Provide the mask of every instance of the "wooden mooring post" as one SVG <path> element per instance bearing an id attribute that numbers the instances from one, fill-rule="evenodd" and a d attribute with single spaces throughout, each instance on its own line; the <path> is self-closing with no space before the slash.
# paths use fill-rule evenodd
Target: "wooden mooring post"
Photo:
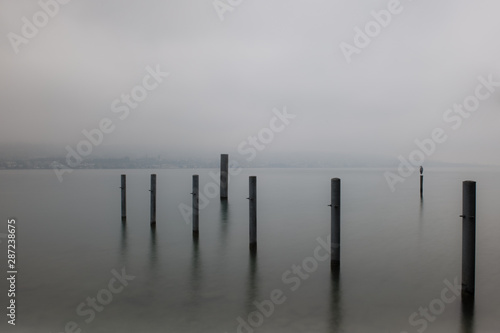
<path id="1" fill-rule="evenodd" d="M 122 173 L 121 178 L 121 216 L 122 220 L 125 220 L 126 218 L 126 175 Z"/>
<path id="2" fill-rule="evenodd" d="M 150 224 L 155 226 L 156 222 L 156 174 L 152 174 L 151 176 L 150 199 L 151 204 L 150 211 Z"/>
<path id="3" fill-rule="evenodd" d="M 193 175 L 192 178 L 192 208 L 193 212 L 192 213 L 193 235 L 197 235 L 199 232 L 199 176 L 197 175 Z"/>
<path id="4" fill-rule="evenodd" d="M 341 206 L 341 180 L 338 178 L 331 178 L 331 204 L 329 205 L 331 208 L 331 268 L 334 269 L 340 267 L 340 242 L 341 222 L 340 218 Z"/>
<path id="5" fill-rule="evenodd" d="M 225 201 L 228 197 L 228 154 L 221 154 L 220 169 L 220 198 Z"/>
<path id="6" fill-rule="evenodd" d="M 475 295 L 475 259 L 476 237 L 476 181 L 463 181 L 463 212 L 461 216 L 463 225 L 462 226 L 462 295 L 471 296 Z"/>
<path id="7" fill-rule="evenodd" d="M 255 251 L 257 247 L 257 176 L 250 176 L 249 179 L 249 237 L 250 241 L 249 245 L 251 250 Z"/>
<path id="8" fill-rule="evenodd" d="M 422 166 L 420 168 L 420 198 L 423 199 L 423 183 L 424 185 L 423 181 L 424 177 L 423 174 L 423 170 L 424 170 Z"/>

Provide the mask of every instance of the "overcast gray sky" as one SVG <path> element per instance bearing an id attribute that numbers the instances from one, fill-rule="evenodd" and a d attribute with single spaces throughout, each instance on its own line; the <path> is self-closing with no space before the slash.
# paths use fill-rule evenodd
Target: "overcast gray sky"
<path id="1" fill-rule="evenodd" d="M 59 12 L 15 53 L 7 34 L 14 33 L 22 36 L 23 16 L 33 23 L 33 15 L 42 9 L 37 1 L 17 0 L 0 0 L 0 113 L 0 141 L 3 145 L 34 144 L 51 146 L 63 156 L 66 145 L 75 146 L 83 139 L 82 130 L 96 128 L 102 118 L 110 118 L 116 127 L 94 151 L 130 148 L 166 154 L 183 150 L 189 154 L 234 152 L 240 143 L 269 124 L 273 108 L 286 109 L 297 118 L 266 147 L 267 152 L 305 152 L 379 154 L 396 160 L 399 155 L 406 156 L 416 148 L 414 140 L 428 138 L 434 128 L 441 127 L 449 137 L 429 159 L 439 161 L 499 164 L 500 86 L 455 130 L 442 119 L 445 111 L 474 93 L 479 76 L 495 78 L 500 83 L 500 2 L 496 0 L 401 1 L 401 10 L 369 45 L 353 56 L 349 65 L 339 46 L 343 42 L 354 45 L 355 27 L 363 28 L 373 19 L 370 12 L 385 9 L 390 1 L 320 0 L 243 0 L 220 19 L 212 0 L 107 0 L 73 0 L 59 8 Z M 111 111 L 112 102 L 142 82 L 147 66 L 171 73 L 124 121 Z"/>

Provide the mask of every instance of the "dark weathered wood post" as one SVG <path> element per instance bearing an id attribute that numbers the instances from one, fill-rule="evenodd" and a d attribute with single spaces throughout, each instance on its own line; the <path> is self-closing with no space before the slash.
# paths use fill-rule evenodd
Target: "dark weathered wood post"
<path id="1" fill-rule="evenodd" d="M 150 212 L 150 221 L 151 225 L 157 224 L 156 223 L 156 174 L 152 174 L 151 177 L 151 184 L 150 193 L 151 191 L 150 199 L 151 203 Z"/>
<path id="2" fill-rule="evenodd" d="M 122 220 L 126 219 L 126 175 L 122 173 L 121 178 L 121 214 Z"/>
<path id="3" fill-rule="evenodd" d="M 220 171 L 220 198 L 223 199 L 227 199 L 228 197 L 228 154 L 221 154 Z"/>
<path id="4" fill-rule="evenodd" d="M 250 249 L 255 250 L 257 246 L 257 187 L 257 176 L 250 176 L 249 179 L 249 223 Z"/>
<path id="5" fill-rule="evenodd" d="M 475 238 L 476 230 L 476 181 L 463 181 L 463 214 L 461 215 L 463 224 L 462 237 L 462 293 L 466 295 L 475 295 L 475 250 L 476 236 Z"/>
<path id="6" fill-rule="evenodd" d="M 423 172 L 423 168 L 421 165 L 420 170 L 420 198 L 423 199 L 423 178 L 424 180 Z"/>
<path id="7" fill-rule="evenodd" d="M 199 176 L 197 175 L 193 175 L 192 178 L 192 207 L 193 213 L 192 217 L 193 229 L 193 234 L 198 234 L 199 232 Z"/>
<path id="8" fill-rule="evenodd" d="M 331 178 L 331 205 L 330 203 L 331 210 L 331 267 L 335 268 L 340 266 L 340 242 L 341 222 L 340 218 L 341 206 L 341 180 L 338 178 Z"/>

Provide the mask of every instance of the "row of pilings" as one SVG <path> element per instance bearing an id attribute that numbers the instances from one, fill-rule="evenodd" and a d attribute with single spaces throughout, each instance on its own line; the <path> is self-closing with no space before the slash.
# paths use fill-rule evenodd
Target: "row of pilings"
<path id="1" fill-rule="evenodd" d="M 476 238 L 476 182 L 468 180 L 463 182 L 463 196 L 462 203 L 463 209 L 461 217 L 462 221 L 462 296 L 475 296 L 475 260 Z M 340 269 L 341 259 L 340 253 L 341 247 L 341 182 L 340 178 L 331 178 L 331 201 L 329 205 L 331 210 L 331 266 L 334 271 Z M 253 253 L 257 248 L 257 176 L 249 176 L 249 183 L 249 236 L 249 247 Z M 199 235 L 199 175 L 192 175 L 192 230 L 195 237 Z M 222 154 L 220 168 L 220 197 L 223 201 L 228 199 L 228 154 Z M 150 223 L 153 227 L 156 223 L 156 174 L 152 174 L 150 186 Z M 121 175 L 121 213 L 122 221 L 126 221 L 126 175 Z M 420 196 L 423 197 L 423 175 L 421 168 L 420 181 Z"/>

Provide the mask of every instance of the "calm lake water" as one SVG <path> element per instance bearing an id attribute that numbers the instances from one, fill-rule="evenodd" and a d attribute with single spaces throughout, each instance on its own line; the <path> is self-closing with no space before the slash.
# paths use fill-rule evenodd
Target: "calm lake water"
<path id="1" fill-rule="evenodd" d="M 66 332 L 96 332 L 395 332 L 500 332 L 500 170 L 480 169 L 429 169 L 425 173 L 425 199 L 420 202 L 417 172 L 391 193 L 383 176 L 383 169 L 247 169 L 230 181 L 228 204 L 221 203 L 217 195 L 200 213 L 200 233 L 198 241 L 193 239 L 190 224 L 184 221 L 178 205 L 191 205 L 191 176 L 199 173 L 201 194 L 206 184 L 213 182 L 208 170 L 79 170 L 66 175 L 62 184 L 50 170 L 0 171 L 0 209 L 2 216 L 1 233 L 7 233 L 7 217 L 17 218 L 17 319 L 15 328 L 6 323 L 7 285 L 5 278 L 0 282 L 3 310 L 0 332 Z M 462 180 L 477 180 L 477 232 L 476 299 L 473 312 L 462 305 L 449 286 L 461 278 Z M 325 240 L 330 232 L 330 180 L 333 176 L 342 178 L 342 262 L 339 276 L 332 275 L 329 260 L 323 261 L 325 253 L 317 238 Z M 258 176 L 258 251 L 254 257 L 249 253 L 248 242 L 248 178 L 251 174 Z M 152 231 L 149 222 L 149 181 L 151 173 L 157 173 L 157 227 Z M 120 176 L 127 173 L 127 222 L 123 225 L 120 216 Z M 1 270 L 6 272 L 6 238 L 1 238 Z M 130 280 L 121 283 L 114 277 L 124 272 Z M 97 297 L 95 308 L 88 304 Z"/>

